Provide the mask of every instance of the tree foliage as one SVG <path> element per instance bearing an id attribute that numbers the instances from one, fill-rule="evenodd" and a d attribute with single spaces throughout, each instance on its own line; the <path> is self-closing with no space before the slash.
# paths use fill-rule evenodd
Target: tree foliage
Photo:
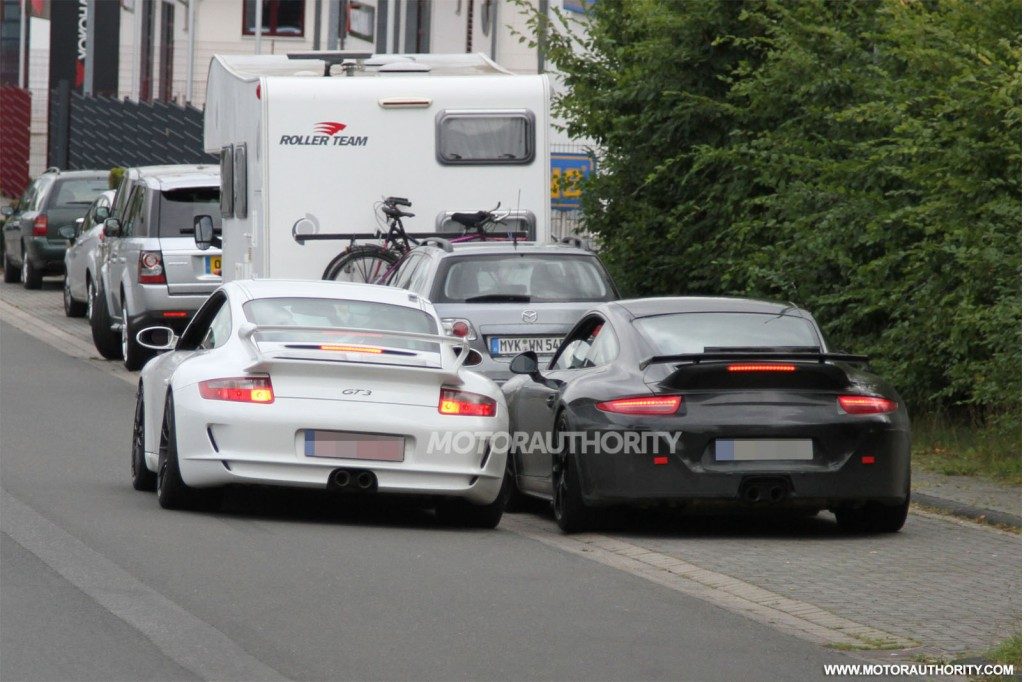
<path id="1" fill-rule="evenodd" d="M 575 38 L 562 14 L 550 21 L 534 13 L 531 24 L 568 89 L 554 104 L 572 135 L 594 140 L 601 151 L 601 171 L 584 184 L 584 225 L 601 239 L 603 256 L 623 289 L 634 295 L 685 294 L 747 295 L 795 302 L 814 311 L 834 347 L 872 354 L 876 365 L 917 408 L 957 407 L 978 411 L 1019 412 L 1021 397 L 1021 9 L 1019 0 L 887 0 L 833 1 L 599 0 L 588 11 L 585 36 Z"/>

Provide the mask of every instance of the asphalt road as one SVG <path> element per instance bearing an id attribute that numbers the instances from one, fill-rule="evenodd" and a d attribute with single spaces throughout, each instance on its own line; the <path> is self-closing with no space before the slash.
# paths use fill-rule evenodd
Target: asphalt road
<path id="1" fill-rule="evenodd" d="M 73 359 L 4 323 L 0 325 L 0 481 L 4 503 L 0 524 L 0 678 L 5 680 L 262 679 L 821 679 L 823 664 L 854 660 L 661 586 L 508 531 L 461 531 L 439 527 L 429 512 L 388 504 L 357 504 L 307 491 L 233 491 L 217 514 L 161 511 L 152 494 L 133 491 L 128 480 L 128 455 L 134 392 L 128 384 L 80 360 Z"/>

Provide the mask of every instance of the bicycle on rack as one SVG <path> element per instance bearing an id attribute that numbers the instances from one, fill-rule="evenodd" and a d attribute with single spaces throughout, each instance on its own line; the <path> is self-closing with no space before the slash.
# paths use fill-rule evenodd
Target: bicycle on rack
<path id="1" fill-rule="evenodd" d="M 472 241 L 492 241 L 510 238 L 514 240 L 525 237 L 523 233 L 511 233 L 496 235 L 488 234 L 486 227 L 490 225 L 502 225 L 511 212 L 497 213 L 500 203 L 488 212 L 483 210 L 470 213 L 454 213 L 449 217 L 464 228 L 464 234 L 450 239 L 445 239 L 434 233 L 407 234 L 401 218 L 414 217 L 413 213 L 401 210 L 412 206 L 408 199 L 400 197 L 387 197 L 381 201 L 380 210 L 387 220 L 387 229 L 365 234 L 313 234 L 309 235 L 293 234 L 294 239 L 302 245 L 307 241 L 332 240 L 349 240 L 349 246 L 331 260 L 321 278 L 328 280 L 368 283 L 382 283 L 393 273 L 402 257 L 417 245 L 431 243 L 448 244 Z M 367 240 L 380 239 L 380 244 L 355 244 L 356 240 Z"/>

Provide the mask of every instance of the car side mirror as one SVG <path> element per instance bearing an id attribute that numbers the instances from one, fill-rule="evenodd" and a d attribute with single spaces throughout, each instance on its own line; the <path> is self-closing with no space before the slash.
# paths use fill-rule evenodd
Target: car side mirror
<path id="1" fill-rule="evenodd" d="M 75 226 L 70 225 L 62 226 L 58 231 L 59 235 L 64 238 L 72 241 L 76 238 L 78 229 L 81 223 L 77 221 Z"/>
<path id="2" fill-rule="evenodd" d="M 513 374 L 522 374 L 532 376 L 539 375 L 538 355 L 533 351 L 526 351 L 516 356 L 511 360 L 509 368 Z"/>
<path id="3" fill-rule="evenodd" d="M 106 221 L 110 216 L 110 212 L 109 207 L 105 206 L 99 206 L 94 209 L 94 220 L 97 222 Z"/>
<path id="4" fill-rule="evenodd" d="M 143 347 L 159 351 L 166 351 L 174 349 L 179 338 L 171 328 L 163 326 L 155 326 L 146 328 L 138 332 L 136 336 L 136 341 Z"/>
<path id="5" fill-rule="evenodd" d="M 13 215 L 14 211 L 13 206 L 4 206 L 0 208 L 0 215 L 7 217 Z"/>
<path id="6" fill-rule="evenodd" d="M 194 218 L 194 240 L 197 248 L 204 251 L 212 247 L 220 248 L 222 244 L 221 239 L 216 236 L 212 219 L 210 215 L 199 215 Z"/>
<path id="7" fill-rule="evenodd" d="M 104 221 L 103 234 L 107 237 L 120 237 L 122 233 L 122 226 L 120 222 L 117 218 L 108 218 Z"/>

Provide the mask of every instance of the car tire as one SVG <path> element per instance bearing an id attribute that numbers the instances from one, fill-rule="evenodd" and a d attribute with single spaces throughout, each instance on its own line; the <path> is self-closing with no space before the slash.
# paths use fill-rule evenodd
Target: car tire
<path id="1" fill-rule="evenodd" d="M 17 283 L 20 281 L 21 273 L 20 268 L 14 267 L 9 258 L 9 254 L 5 251 L 3 255 L 4 272 L 3 281 L 6 283 Z"/>
<path id="2" fill-rule="evenodd" d="M 552 505 L 556 523 L 563 532 L 568 533 L 582 532 L 591 528 L 594 522 L 594 513 L 583 501 L 576 457 L 567 447 L 552 457 Z M 567 431 L 567 421 L 563 414 L 558 420 L 557 433 Z"/>
<path id="3" fill-rule="evenodd" d="M 135 336 L 138 330 L 130 322 L 126 306 L 122 302 L 122 325 L 120 335 L 121 354 L 123 358 L 126 369 L 130 371 L 138 371 L 156 354 L 137 343 Z"/>
<path id="4" fill-rule="evenodd" d="M 493 529 L 499 524 L 506 505 L 509 488 L 509 478 L 505 476 L 497 498 L 489 504 L 483 505 L 477 505 L 461 499 L 446 499 L 439 502 L 436 507 L 436 515 L 439 521 L 446 525 L 470 528 Z"/>
<path id="5" fill-rule="evenodd" d="M 514 460 L 513 452 L 509 452 L 506 467 L 506 475 L 508 490 L 505 500 L 505 505 L 504 510 L 509 513 L 516 513 L 524 511 L 528 508 L 530 501 L 529 497 L 520 491 L 516 480 Z"/>
<path id="6" fill-rule="evenodd" d="M 65 316 L 74 318 L 82 317 L 86 314 L 87 303 L 79 301 L 73 298 L 70 287 L 70 280 L 66 274 L 63 289 L 63 300 Z"/>
<path id="7" fill-rule="evenodd" d="M 217 489 L 209 490 L 190 487 L 183 481 L 180 472 L 176 440 L 176 431 L 173 396 L 169 391 L 168 393 L 161 430 L 156 490 L 159 505 L 165 509 L 202 511 L 214 509 L 219 503 L 221 491 Z"/>
<path id="8" fill-rule="evenodd" d="M 103 358 L 110 360 L 121 359 L 121 343 L 120 334 L 112 330 L 112 322 L 101 285 L 92 287 L 92 298 L 90 324 L 94 345 Z"/>
<path id="9" fill-rule="evenodd" d="M 132 441 L 131 462 L 131 469 L 132 485 L 135 490 L 153 492 L 157 487 L 157 475 L 146 467 L 145 460 L 145 432 L 143 387 L 141 381 L 138 388 Z"/>
<path id="10" fill-rule="evenodd" d="M 23 252 L 23 260 L 21 272 L 21 276 L 23 287 L 30 290 L 40 289 L 42 285 L 42 272 L 37 268 L 33 264 L 28 256 L 27 252 Z"/>
<path id="11" fill-rule="evenodd" d="M 834 510 L 836 520 L 841 529 L 847 532 L 858 533 L 894 533 L 900 531 L 905 523 L 908 514 L 911 494 L 910 481 L 909 471 L 904 502 L 893 505 L 888 505 L 880 503 L 868 503 L 858 507 L 841 507 Z"/>

